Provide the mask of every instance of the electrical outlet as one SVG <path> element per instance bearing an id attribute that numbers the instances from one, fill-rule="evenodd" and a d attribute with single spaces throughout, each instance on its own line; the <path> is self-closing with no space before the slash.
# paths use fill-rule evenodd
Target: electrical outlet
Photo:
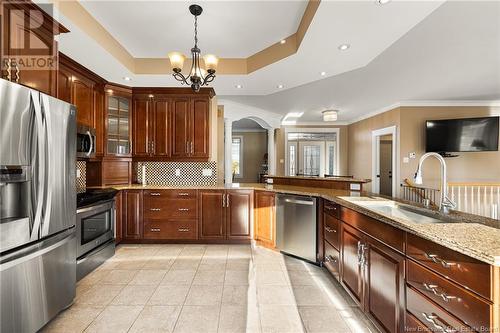
<path id="1" fill-rule="evenodd" d="M 415 152 L 411 152 L 410 154 L 409 152 L 409 158 L 411 159 L 415 159 L 416 157 L 416 153 Z"/>
<path id="2" fill-rule="evenodd" d="M 213 175 L 213 173 L 212 169 L 202 169 L 202 176 L 208 177 Z"/>
<path id="3" fill-rule="evenodd" d="M 180 176 L 181 174 L 181 173 L 180 169 L 175 169 L 175 176 Z"/>

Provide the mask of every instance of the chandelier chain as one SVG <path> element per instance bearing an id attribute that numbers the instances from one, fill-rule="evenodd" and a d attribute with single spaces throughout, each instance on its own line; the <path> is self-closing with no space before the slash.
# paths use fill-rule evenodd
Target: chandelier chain
<path id="1" fill-rule="evenodd" d="M 198 39 L 197 34 L 197 16 L 195 16 L 194 33 L 195 31 L 195 48 L 197 48 Z"/>

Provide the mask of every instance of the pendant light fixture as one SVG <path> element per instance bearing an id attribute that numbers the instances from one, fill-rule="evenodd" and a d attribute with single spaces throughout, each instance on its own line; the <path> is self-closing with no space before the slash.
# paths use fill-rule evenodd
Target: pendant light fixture
<path id="1" fill-rule="evenodd" d="M 338 111 L 336 110 L 326 110 L 322 112 L 323 117 L 323 121 L 327 122 L 336 121 L 338 117 Z"/>
<path id="2" fill-rule="evenodd" d="M 194 17 L 194 46 L 191 50 L 192 58 L 192 62 L 190 70 L 187 76 L 182 75 L 183 64 L 186 58 L 181 52 L 170 52 L 168 55 L 173 72 L 173 77 L 183 84 L 191 85 L 191 87 L 195 92 L 199 92 L 200 88 L 207 85 L 215 79 L 215 74 L 218 63 L 218 58 L 214 55 L 208 54 L 203 57 L 205 68 L 201 68 L 200 61 L 200 55 L 201 51 L 198 47 L 197 24 L 197 19 L 201 14 L 203 10 L 201 6 L 194 4 L 189 6 L 189 10 Z"/>

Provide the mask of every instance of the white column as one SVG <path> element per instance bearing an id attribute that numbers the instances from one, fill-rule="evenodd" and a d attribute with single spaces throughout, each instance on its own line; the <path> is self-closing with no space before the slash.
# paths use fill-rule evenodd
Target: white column
<path id="1" fill-rule="evenodd" d="M 224 180 L 225 184 L 232 184 L 232 160 L 231 156 L 232 140 L 232 120 L 225 118 L 224 121 L 224 176 Z"/>
<path id="2" fill-rule="evenodd" d="M 275 132 L 274 128 L 272 128 L 267 130 L 268 132 L 268 171 L 270 175 L 275 175 L 276 173 L 276 167 L 275 146 L 275 139 L 274 132 Z"/>

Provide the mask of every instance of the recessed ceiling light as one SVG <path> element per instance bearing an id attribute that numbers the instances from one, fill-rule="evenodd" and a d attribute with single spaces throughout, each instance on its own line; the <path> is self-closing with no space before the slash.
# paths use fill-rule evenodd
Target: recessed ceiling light
<path id="1" fill-rule="evenodd" d="M 326 74 L 327 73 L 323 71 L 321 72 L 320 73 L 321 76 L 325 76 Z"/>
<path id="2" fill-rule="evenodd" d="M 131 78 L 126 76 L 127 77 L 123 77 L 124 80 L 127 81 L 131 81 Z"/>
<path id="3" fill-rule="evenodd" d="M 344 51 L 350 48 L 350 45 L 348 44 L 343 44 L 339 45 L 338 49 L 342 51 Z"/>
<path id="4" fill-rule="evenodd" d="M 280 84 L 276 87 L 279 89 L 283 89 L 284 87 L 284 85 L 282 84 Z"/>
<path id="5" fill-rule="evenodd" d="M 235 88 L 240 89 L 242 88 L 242 85 L 241 84 L 237 84 L 236 86 L 235 84 Z"/>
<path id="6" fill-rule="evenodd" d="M 285 44 L 286 42 L 285 38 L 284 40 L 283 38 L 280 42 L 280 44 Z"/>
<path id="7" fill-rule="evenodd" d="M 382 5 L 384 5 L 390 2 L 392 0 L 377 0 L 376 3 Z"/>

